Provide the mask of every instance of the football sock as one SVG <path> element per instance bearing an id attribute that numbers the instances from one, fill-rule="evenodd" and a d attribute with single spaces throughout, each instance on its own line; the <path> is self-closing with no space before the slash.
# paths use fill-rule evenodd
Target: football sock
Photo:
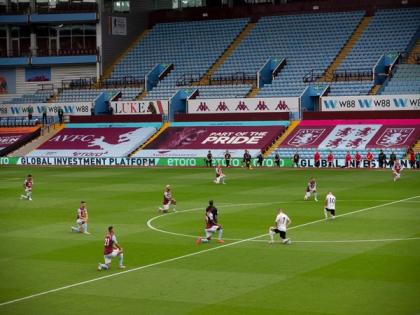
<path id="1" fill-rule="evenodd" d="M 273 230 L 272 232 L 272 228 L 269 229 L 269 234 L 271 241 L 274 241 L 274 234 L 275 234 Z"/>
<path id="2" fill-rule="evenodd" d="M 26 199 L 28 197 L 25 195 L 21 195 L 21 199 Z M 394 180 L 395 182 L 395 177 Z"/>
<path id="3" fill-rule="evenodd" d="M 210 240 L 206 238 L 202 238 L 201 241 L 201 243 L 208 243 L 209 241 Z"/>
<path id="4" fill-rule="evenodd" d="M 222 239 L 223 229 L 220 229 L 218 232 L 218 239 L 221 240 Z"/>
<path id="5" fill-rule="evenodd" d="M 328 213 L 326 209 L 324 209 L 324 213 L 326 220 L 328 217 Z"/>
<path id="6" fill-rule="evenodd" d="M 88 225 L 86 224 L 88 223 L 85 223 L 82 225 L 84 232 L 87 232 Z"/>
<path id="7" fill-rule="evenodd" d="M 317 193 L 315 191 L 314 196 L 315 200 L 317 200 Z"/>
<path id="8" fill-rule="evenodd" d="M 176 212 L 176 206 L 173 206 L 173 212 Z"/>
<path id="9" fill-rule="evenodd" d="M 73 227 L 72 225 L 71 230 L 74 232 L 79 232 L 79 227 Z"/>
<path id="10" fill-rule="evenodd" d="M 119 266 L 122 266 L 123 264 L 123 256 L 122 252 L 119 256 Z"/>

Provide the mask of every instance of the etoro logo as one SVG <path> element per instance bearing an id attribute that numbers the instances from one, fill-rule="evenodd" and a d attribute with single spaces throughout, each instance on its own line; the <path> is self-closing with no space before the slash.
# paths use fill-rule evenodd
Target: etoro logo
<path id="1" fill-rule="evenodd" d="M 238 111 L 249 111 L 249 109 L 245 103 L 244 101 L 239 101 L 239 103 L 235 110 Z"/>
<path id="2" fill-rule="evenodd" d="M 289 110 L 289 108 L 286 103 L 287 102 L 283 101 L 280 100 L 276 108 L 274 109 L 277 110 L 284 111 Z"/>
<path id="3" fill-rule="evenodd" d="M 210 110 L 206 103 L 204 102 L 200 102 L 200 105 L 198 107 L 196 111 L 198 112 L 199 111 L 203 112 L 206 111 L 210 111 Z"/>
<path id="4" fill-rule="evenodd" d="M 216 107 L 216 111 L 229 111 L 229 109 L 226 104 L 225 102 L 220 102 L 217 108 Z"/>
<path id="5" fill-rule="evenodd" d="M 257 111 L 262 111 L 269 110 L 268 106 L 266 105 L 264 101 L 259 101 L 258 104 L 255 109 L 256 111 L 259 110 Z"/>

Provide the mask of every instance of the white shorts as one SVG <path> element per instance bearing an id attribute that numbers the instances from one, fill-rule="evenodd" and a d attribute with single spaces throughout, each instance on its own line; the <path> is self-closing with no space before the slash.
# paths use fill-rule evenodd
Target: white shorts
<path id="1" fill-rule="evenodd" d="M 81 225 L 85 223 L 86 222 L 82 219 L 77 219 L 76 223 L 79 225 Z"/>
<path id="2" fill-rule="evenodd" d="M 205 229 L 206 234 L 206 238 L 207 237 L 211 236 L 214 232 L 218 230 L 221 227 L 218 225 L 213 225 L 212 227 Z"/>
<path id="3" fill-rule="evenodd" d="M 169 208 L 171 204 L 170 202 L 166 204 L 163 204 L 162 208 L 164 209 L 162 210 L 169 210 Z"/>
<path id="4" fill-rule="evenodd" d="M 115 249 L 112 251 L 113 252 L 107 255 L 104 255 L 104 258 L 105 264 L 110 264 L 112 259 L 113 258 L 117 256 L 120 252 L 120 250 L 119 249 Z"/>

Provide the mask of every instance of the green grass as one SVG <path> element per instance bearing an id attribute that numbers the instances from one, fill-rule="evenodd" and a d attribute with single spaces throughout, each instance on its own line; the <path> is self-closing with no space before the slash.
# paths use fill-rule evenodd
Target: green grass
<path id="1" fill-rule="evenodd" d="M 271 314 L 420 314 L 420 240 L 382 241 L 388 239 L 420 238 L 420 172 L 403 171 L 401 182 L 393 183 L 390 171 L 343 170 L 313 170 L 235 169 L 227 170 L 227 185 L 213 185 L 213 170 L 203 169 L 44 168 L 2 167 L 0 171 L 0 303 L 113 274 L 117 275 L 9 304 L 0 306 L 0 314 Z M 117 237 L 125 252 L 125 264 L 130 272 L 120 274 L 114 260 L 112 271 L 96 272 L 97 262 L 102 261 L 103 239 L 108 225 L 114 225 Z M 367 210 L 339 217 L 334 221 L 323 221 L 300 226 L 323 218 L 322 202 L 303 201 L 304 190 L 309 176 L 317 178 L 320 200 L 330 189 L 337 196 L 337 215 L 373 207 Z M 214 199 L 224 228 L 225 246 L 214 243 L 196 246 L 194 237 L 203 234 L 204 209 L 209 199 Z M 280 205 L 294 222 L 287 235 L 294 241 L 291 246 L 269 245 L 265 236 L 252 241 L 237 241 L 265 234 L 272 223 Z M 161 216 L 150 222 L 155 228 L 177 234 L 168 234 L 151 230 L 146 222 L 157 215 L 156 210 L 161 201 L 165 184 L 171 184 L 178 203 L 178 213 Z M 90 236 L 70 233 L 80 200 L 87 200 L 90 218 Z M 19 201 L 23 179 L 29 172 L 34 176 L 34 202 Z M 347 243 L 332 243 L 331 240 L 356 240 Z M 415 196 L 419 197 L 392 204 L 387 203 Z M 362 243 L 357 240 L 378 240 Z M 300 241 L 327 241 L 313 243 Z M 168 261 L 189 254 L 193 255 Z"/>

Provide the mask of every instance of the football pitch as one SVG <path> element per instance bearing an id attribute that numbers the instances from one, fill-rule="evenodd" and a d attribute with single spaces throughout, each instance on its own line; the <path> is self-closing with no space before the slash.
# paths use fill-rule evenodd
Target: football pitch
<path id="1" fill-rule="evenodd" d="M 390 170 L 236 169 L 225 169 L 227 185 L 214 185 L 214 169 L 76 168 L 57 168 L 1 167 L 0 172 L 0 280 L 0 314 L 276 314 L 420 314 L 420 171 L 403 170 L 401 181 L 394 183 Z M 117 269 L 117 260 L 112 261 L 112 270 L 97 272 L 98 262 L 103 262 L 103 243 L 108 225 L 113 225 L 119 242 L 124 249 L 126 271 Z M 219 211 L 219 222 L 223 227 L 225 244 L 218 244 L 214 239 L 208 244 L 196 245 L 195 238 L 204 235 L 204 211 L 209 199 L 213 199 Z M 292 245 L 268 244 L 268 228 L 273 225 L 279 207 L 283 208 L 293 222 L 286 235 L 292 239 Z M 76 211 L 81 200 L 86 200 L 89 213 L 89 235 L 70 233 L 70 226 L 75 225 Z M 171 184 L 177 204 L 177 213 L 158 214 L 156 210 L 161 203 L 165 184 Z M 337 197 L 337 219 L 324 221 L 323 201 L 328 190 Z M 34 178 L 33 201 L 19 200 L 23 181 L 30 172 Z M 307 181 L 312 175 L 317 181 L 319 202 L 303 200 Z"/>

